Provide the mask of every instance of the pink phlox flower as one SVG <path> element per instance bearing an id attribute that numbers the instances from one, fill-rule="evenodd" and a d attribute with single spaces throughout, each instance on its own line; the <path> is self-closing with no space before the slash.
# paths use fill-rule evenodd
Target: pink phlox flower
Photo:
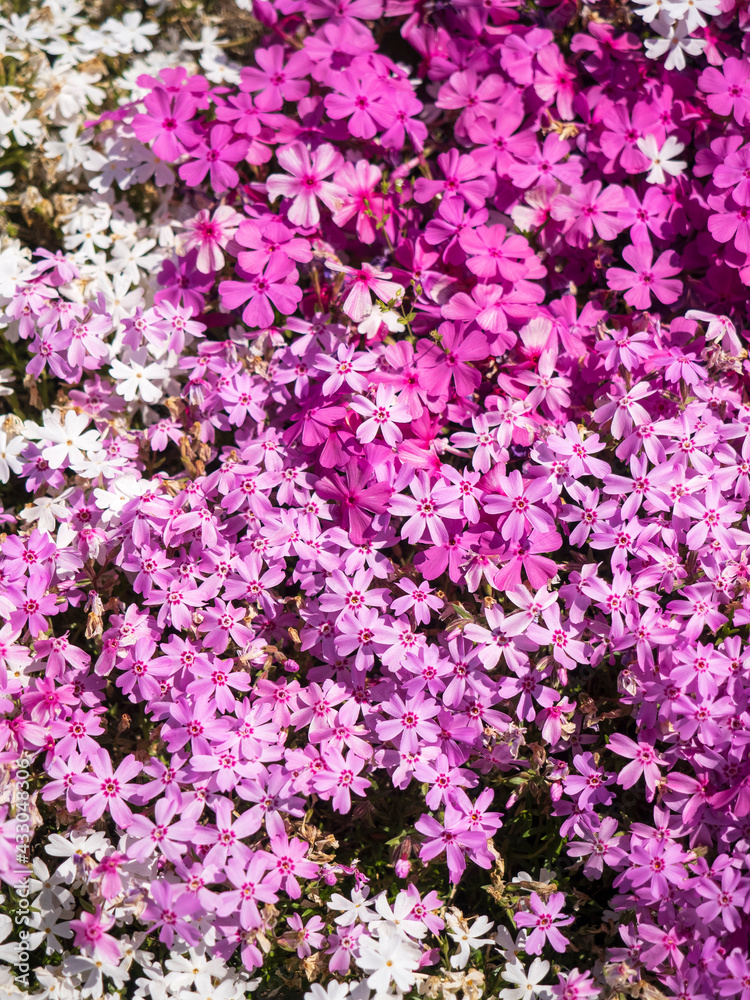
<path id="1" fill-rule="evenodd" d="M 735 868 L 727 867 L 722 874 L 720 883 L 707 877 L 700 879 L 696 886 L 697 892 L 707 901 L 696 907 L 696 914 L 707 922 L 718 925 L 720 934 L 725 930 L 731 934 L 740 928 L 750 888 L 750 881 Z"/>
<path id="2" fill-rule="evenodd" d="M 70 921 L 70 928 L 75 933 L 74 944 L 85 952 L 89 952 L 94 958 L 100 958 L 113 965 L 117 965 L 121 958 L 121 946 L 117 939 L 106 932 L 114 926 L 115 920 L 111 915 L 102 913 L 101 907 L 97 907 L 95 913 L 82 911 L 80 919 Z"/>
<path id="3" fill-rule="evenodd" d="M 438 501 L 435 495 L 438 485 L 431 485 L 429 475 L 423 471 L 419 471 L 409 485 L 412 498 L 400 493 L 392 497 L 389 503 L 389 512 L 407 517 L 402 527 L 402 537 L 406 537 L 410 544 L 416 544 L 427 530 L 434 544 L 444 544 L 448 539 L 448 533 L 442 518 L 454 518 L 460 516 L 457 501 Z"/>
<path id="4" fill-rule="evenodd" d="M 208 210 L 202 210 L 184 225 L 189 234 L 183 238 L 181 248 L 183 254 L 189 253 L 193 249 L 197 250 L 196 265 L 199 271 L 206 274 L 220 270 L 225 262 L 221 250 L 226 248 L 242 220 L 241 216 L 228 205 L 220 205 L 211 216 Z"/>
<path id="5" fill-rule="evenodd" d="M 525 652 L 537 650 L 538 646 L 535 640 L 524 634 L 529 623 L 527 616 L 521 613 L 515 613 L 506 617 L 498 607 L 491 607 L 484 612 L 488 628 L 474 622 L 467 623 L 462 632 L 466 637 L 479 645 L 479 657 L 485 669 L 490 671 L 503 656 L 511 669 L 522 669 L 528 660 Z"/>
<path id="6" fill-rule="evenodd" d="M 522 109 L 510 105 L 506 107 L 495 107 L 491 115 L 477 117 L 467 128 L 469 138 L 476 144 L 471 154 L 489 170 L 494 169 L 501 176 L 510 176 L 510 170 L 534 155 L 536 144 L 534 133 L 531 129 L 516 132 L 525 119 Z"/>
<path id="7" fill-rule="evenodd" d="M 94 772 L 75 776 L 73 788 L 76 794 L 83 798 L 82 811 L 87 822 L 91 823 L 108 811 L 117 825 L 126 830 L 132 819 L 132 813 L 126 802 L 136 794 L 138 786 L 130 780 L 138 775 L 144 766 L 131 754 L 126 756 L 114 771 L 108 752 L 103 749 L 97 749 L 90 754 L 90 761 Z"/>
<path id="8" fill-rule="evenodd" d="M 565 848 L 571 857 L 586 858 L 583 871 L 586 878 L 602 878 L 605 863 L 610 868 L 617 868 L 627 857 L 626 852 L 618 845 L 626 841 L 616 835 L 618 828 L 617 820 L 611 817 L 603 817 L 600 822 L 587 826 L 580 841 L 569 841 Z"/>
<path id="9" fill-rule="evenodd" d="M 441 752 L 434 761 L 417 762 L 414 769 L 414 775 L 420 782 L 425 782 L 430 786 L 425 799 L 427 807 L 434 810 L 440 808 L 441 804 L 447 803 L 454 790 L 461 787 L 474 787 L 478 780 L 474 774 L 466 769 L 451 766 L 447 756 Z"/>
<path id="10" fill-rule="evenodd" d="M 608 772 L 603 768 L 596 766 L 592 752 L 587 752 L 574 756 L 573 763 L 578 773 L 565 778 L 563 783 L 566 794 L 576 799 L 580 808 L 589 808 L 598 804 L 608 805 L 614 797 L 607 787 L 615 781 L 616 775 Z"/>
<path id="11" fill-rule="evenodd" d="M 599 140 L 603 152 L 611 161 L 609 173 L 619 156 L 619 165 L 629 174 L 637 174 L 645 171 L 649 168 L 650 162 L 637 146 L 638 140 L 649 134 L 654 134 L 660 147 L 664 141 L 665 133 L 663 127 L 659 127 L 658 114 L 650 102 L 637 101 L 630 111 L 627 102 L 621 100 L 615 104 L 605 103 L 602 117 L 605 128 Z M 630 189 L 625 189 L 626 198 Z"/>
<path id="12" fill-rule="evenodd" d="M 137 838 L 129 847 L 127 853 L 128 857 L 143 861 L 158 849 L 165 858 L 174 863 L 178 862 L 191 844 L 197 843 L 196 836 L 198 830 L 196 822 L 202 811 L 202 803 L 195 801 L 182 810 L 182 818 L 176 822 L 172 821 L 179 807 L 178 801 L 165 799 L 157 800 L 155 807 L 154 821 L 142 815 L 133 816 L 128 829 L 129 834 Z"/>
<path id="13" fill-rule="evenodd" d="M 488 493 L 484 501 L 484 508 L 488 513 L 506 515 L 500 519 L 502 538 L 516 542 L 532 529 L 541 531 L 550 530 L 554 527 L 553 517 L 538 506 L 538 502 L 549 496 L 551 492 L 550 485 L 541 478 L 524 482 L 520 472 L 514 470 L 507 476 L 494 476 L 493 484 L 503 493 Z"/>
<path id="14" fill-rule="evenodd" d="M 330 746 L 322 752 L 325 768 L 313 777 L 313 786 L 323 799 L 331 799 L 333 810 L 347 815 L 352 809 L 351 794 L 364 795 L 371 781 L 359 775 L 367 762 L 352 749 L 345 758 L 340 750 Z"/>
<path id="15" fill-rule="evenodd" d="M 264 162 L 271 158 L 272 152 L 255 139 L 271 140 L 273 134 L 272 129 L 279 129 L 285 120 L 282 115 L 270 113 L 263 110 L 247 92 L 227 95 L 227 104 L 216 106 L 216 116 L 219 121 L 230 124 L 236 133 L 250 139 L 249 155 L 253 155 L 266 149 L 268 154 Z"/>
<path id="16" fill-rule="evenodd" d="M 333 212 L 333 220 L 336 226 L 343 228 L 356 215 L 356 231 L 359 238 L 364 244 L 372 244 L 377 239 L 378 227 L 387 226 L 389 237 L 393 239 L 393 228 L 386 216 L 386 206 L 391 206 L 391 199 L 377 189 L 382 177 L 382 169 L 360 158 L 356 163 L 346 163 L 334 174 L 334 182 L 346 192 L 342 207 Z"/>
<path id="17" fill-rule="evenodd" d="M 591 490 L 584 486 L 574 482 L 569 488 L 569 493 L 576 503 L 572 504 L 566 503 L 560 515 L 561 520 L 575 525 L 569 536 L 571 545 L 580 546 L 587 540 L 592 530 L 596 530 L 597 526 L 612 519 L 618 509 L 617 501 L 609 500 L 599 504 L 600 490 Z"/>
<path id="18" fill-rule="evenodd" d="M 405 702 L 399 695 L 394 695 L 382 705 L 385 714 L 392 717 L 376 724 L 376 730 L 380 740 L 391 740 L 398 746 L 402 754 L 416 752 L 421 739 L 432 743 L 439 730 L 432 720 L 438 713 L 440 708 L 433 698 L 425 698 L 424 692 L 419 692 Z"/>
<path id="19" fill-rule="evenodd" d="M 343 165 L 343 156 L 329 144 L 324 144 L 310 154 L 303 144 L 298 142 L 281 148 L 277 152 L 277 161 L 288 174 L 272 174 L 267 178 L 266 185 L 269 197 L 273 200 L 279 196 L 293 199 L 286 215 L 292 224 L 308 229 L 317 225 L 321 219 L 317 203 L 318 199 L 334 212 L 343 206 L 346 193 L 342 187 L 324 179 Z"/>
<path id="20" fill-rule="evenodd" d="M 421 860 L 428 861 L 445 851 L 450 881 L 455 884 L 459 881 L 466 867 L 466 854 L 471 851 L 473 860 L 485 869 L 491 867 L 492 859 L 486 848 L 487 836 L 481 831 L 468 829 L 466 817 L 453 806 L 450 801 L 446 803 L 444 819 L 442 824 L 430 815 L 423 815 L 415 824 L 416 829 L 424 838 L 419 854 Z"/>
<path id="21" fill-rule="evenodd" d="M 291 930 L 279 939 L 296 950 L 297 955 L 301 960 L 311 955 L 313 949 L 320 950 L 326 943 L 328 939 L 321 931 L 325 931 L 326 927 L 321 917 L 317 915 L 312 916 L 305 924 L 299 914 L 295 913 L 286 919 Z"/>
<path id="22" fill-rule="evenodd" d="M 712 194 L 707 197 L 708 205 L 712 212 L 707 223 L 708 231 L 714 239 L 721 243 L 727 243 L 732 242 L 737 250 L 744 254 L 750 253 L 750 206 L 741 204 L 734 199 L 733 192 L 727 192 L 717 195 Z"/>
<path id="23" fill-rule="evenodd" d="M 418 100 L 409 86 L 390 89 L 388 98 L 379 109 L 379 125 L 386 128 L 379 140 L 386 149 L 403 149 L 407 135 L 415 152 L 421 152 L 428 135 L 427 125 L 416 117 L 423 109 L 422 103 Z"/>
<path id="24" fill-rule="evenodd" d="M 500 276 L 511 282 L 523 277 L 536 277 L 538 274 L 530 274 L 527 260 L 533 256 L 533 252 L 526 239 L 519 235 L 508 235 L 505 227 L 501 225 L 490 226 L 480 226 L 475 229 L 468 229 L 459 234 L 459 244 L 469 256 L 467 266 L 472 272 L 484 279 Z"/>
<path id="25" fill-rule="evenodd" d="M 354 322 L 359 323 L 369 315 L 372 310 L 372 300 L 370 295 L 371 291 L 383 302 L 387 303 L 393 300 L 401 300 L 405 288 L 396 282 L 390 281 L 391 273 L 377 269 L 367 262 L 363 263 L 360 268 L 349 267 L 334 261 L 329 261 L 328 266 L 331 270 L 344 273 L 347 279 L 348 293 L 343 303 L 342 309 Z"/>
<path id="26" fill-rule="evenodd" d="M 668 610 L 687 620 L 680 623 L 685 630 L 685 637 L 692 641 L 698 639 L 706 626 L 714 632 L 727 622 L 727 617 L 718 611 L 718 603 L 712 585 L 704 583 L 684 587 L 680 592 L 683 599 L 671 601 L 667 606 Z"/>
<path id="27" fill-rule="evenodd" d="M 721 69 L 710 67 L 703 71 L 698 80 L 698 87 L 708 95 L 706 99 L 709 108 L 722 117 L 733 115 L 737 124 L 741 126 L 750 115 L 750 66 L 746 59 L 741 59 L 731 56 L 725 60 Z"/>
<path id="28" fill-rule="evenodd" d="M 572 924 L 574 919 L 572 916 L 560 916 L 565 904 L 565 894 L 554 891 L 544 903 L 537 893 L 532 892 L 529 901 L 530 912 L 522 911 L 515 914 L 516 926 L 523 928 L 534 928 L 526 940 L 525 949 L 528 954 L 540 955 L 544 946 L 547 942 L 560 954 L 565 951 L 569 942 L 558 928 Z"/>
<path id="29" fill-rule="evenodd" d="M 641 401 L 652 394 L 654 390 L 646 381 L 634 384 L 629 389 L 622 383 L 615 383 L 612 392 L 607 393 L 608 402 L 599 405 L 594 412 L 595 419 L 601 425 L 611 420 L 611 432 L 615 438 L 622 438 L 624 433 L 631 430 L 634 425 L 639 426 L 650 422 L 650 414 Z"/>
<path id="30" fill-rule="evenodd" d="M 405 592 L 405 596 L 396 599 L 393 603 L 391 609 L 395 615 L 399 616 L 412 609 L 416 620 L 420 624 L 427 625 L 431 618 L 431 612 L 437 610 L 442 607 L 444 602 L 440 598 L 433 594 L 432 590 L 427 581 L 423 581 L 418 585 L 413 581 L 406 578 L 398 581 L 397 585 Z"/>
<path id="31" fill-rule="evenodd" d="M 281 879 L 281 887 L 290 898 L 298 900 L 303 893 L 296 878 L 313 878 L 319 873 L 319 863 L 305 859 L 311 845 L 295 837 L 288 838 L 283 821 L 278 813 L 269 813 L 266 818 L 266 828 L 270 838 L 271 855 L 266 860 L 271 875 L 275 874 Z"/>
<path id="32" fill-rule="evenodd" d="M 555 102 L 560 116 L 564 121 L 571 121 L 574 117 L 572 105 L 575 94 L 575 82 L 578 75 L 576 71 L 568 66 L 556 45 L 552 44 L 542 49 L 537 55 L 537 69 L 534 75 L 534 90 L 540 99 L 550 103 Z"/>
<path id="33" fill-rule="evenodd" d="M 355 397 L 350 404 L 350 408 L 364 418 L 356 430 L 357 439 L 365 443 L 373 441 L 379 433 L 392 448 L 403 440 L 403 433 L 399 426 L 401 424 L 408 424 L 412 419 L 406 404 L 401 401 L 391 385 L 378 385 L 374 401 L 362 395 Z"/>
<path id="34" fill-rule="evenodd" d="M 626 789 L 632 787 L 643 774 L 649 793 L 649 800 L 652 800 L 661 777 L 660 765 L 664 763 L 662 756 L 648 743 L 640 740 L 636 742 L 621 734 L 615 733 L 610 737 L 608 746 L 619 756 L 629 758 L 632 762 L 619 770 L 617 777 L 617 783 Z"/>

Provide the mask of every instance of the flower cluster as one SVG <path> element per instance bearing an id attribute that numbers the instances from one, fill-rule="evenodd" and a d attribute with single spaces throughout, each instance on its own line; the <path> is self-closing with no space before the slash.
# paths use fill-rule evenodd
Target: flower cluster
<path id="1" fill-rule="evenodd" d="M 648 989 L 683 998 L 749 995 L 750 717 L 750 375 L 747 298 L 750 281 L 750 78 L 744 9 L 726 0 L 578 9 L 567 1 L 531 12 L 513 0 L 425 6 L 410 0 L 256 0 L 236 6 L 253 33 L 252 57 L 204 24 L 201 42 L 157 36 L 164 10 L 88 24 L 74 3 L 2 21 L 3 64 L 34 51 L 36 108 L 7 86 L 0 124 L 8 152 L 41 142 L 72 189 L 45 218 L 44 249 L 8 240 L 0 260 L 0 396 L 0 870 L 9 918 L 24 869 L 15 850 L 19 757 L 33 761 L 29 993 L 38 998 L 114 995 L 228 999 L 291 988 L 313 1000 L 384 1000 L 409 996 L 578 1000 Z M 85 61 L 93 50 L 122 73 L 103 86 Z M 31 219 L 31 187 L 7 205 Z"/>

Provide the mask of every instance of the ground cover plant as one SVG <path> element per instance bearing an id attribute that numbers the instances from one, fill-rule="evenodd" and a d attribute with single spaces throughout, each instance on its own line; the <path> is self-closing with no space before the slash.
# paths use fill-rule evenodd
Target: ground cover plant
<path id="1" fill-rule="evenodd" d="M 239 0 L 235 3 L 91 4 L 50 0 L 3 11 L 0 37 L 0 997 L 317 1000 L 750 998 L 750 651 L 750 416 L 747 301 L 750 282 L 750 12 L 735 0 L 552 0 Z"/>

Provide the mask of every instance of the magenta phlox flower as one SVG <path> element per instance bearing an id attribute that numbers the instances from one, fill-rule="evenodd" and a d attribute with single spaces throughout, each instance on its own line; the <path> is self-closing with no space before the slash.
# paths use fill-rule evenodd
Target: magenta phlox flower
<path id="1" fill-rule="evenodd" d="M 215 109 L 217 120 L 231 125 L 235 133 L 247 137 L 250 141 L 250 147 L 247 156 L 250 163 L 266 162 L 272 157 L 272 151 L 259 140 L 271 141 L 273 137 L 273 129 L 279 129 L 284 123 L 283 115 L 266 112 L 252 98 L 249 93 L 228 94 L 225 105 L 217 105 Z"/>
<path id="2" fill-rule="evenodd" d="M 346 163 L 334 174 L 334 182 L 346 191 L 346 196 L 342 207 L 333 213 L 333 221 L 338 227 L 343 227 L 356 215 L 356 231 L 359 238 L 364 244 L 373 244 L 376 240 L 378 230 L 386 226 L 389 238 L 393 240 L 394 236 L 392 221 L 390 219 L 393 203 L 391 198 L 378 189 L 382 178 L 382 170 L 362 158 L 355 163 Z"/>
<path id="3" fill-rule="evenodd" d="M 562 547 L 562 538 L 555 530 L 551 531 L 532 531 L 529 535 L 509 544 L 499 552 L 499 561 L 506 564 L 494 574 L 494 586 L 501 590 L 512 589 L 520 585 L 524 572 L 532 587 L 537 588 L 544 586 L 554 577 L 557 563 L 546 555 Z"/>
<path id="4" fill-rule="evenodd" d="M 664 129 L 660 126 L 658 113 L 650 102 L 638 101 L 630 109 L 624 100 L 616 103 L 605 102 L 603 113 L 603 122 L 605 126 L 599 141 L 603 152 L 613 163 L 619 159 L 620 166 L 629 174 L 637 174 L 649 170 L 650 162 L 637 146 L 638 140 L 654 134 L 660 147 L 664 139 Z M 625 189 L 626 198 L 630 189 Z"/>
<path id="5" fill-rule="evenodd" d="M 348 530 L 350 538 L 355 545 L 361 545 L 367 531 L 373 521 L 364 511 L 381 515 L 387 511 L 387 503 L 393 491 L 392 487 L 384 482 L 371 482 L 371 470 L 367 465 L 355 466 L 350 463 L 345 468 L 345 481 L 337 476 L 324 477 L 318 480 L 316 487 L 318 493 L 322 498 L 335 501 L 341 517 L 342 526 Z"/>
<path id="6" fill-rule="evenodd" d="M 233 165 L 244 159 L 248 149 L 248 141 L 242 138 L 235 140 L 235 134 L 230 126 L 225 124 L 215 124 L 211 129 L 207 141 L 202 139 L 190 149 L 190 155 L 195 158 L 179 167 L 179 175 L 189 186 L 196 186 L 209 174 L 212 187 L 219 192 L 236 187 L 239 182 L 239 175 Z"/>
<path id="7" fill-rule="evenodd" d="M 499 356 L 518 342 L 516 334 L 508 330 L 508 319 L 524 319 L 530 312 L 529 306 L 541 300 L 541 286 L 524 279 L 520 279 L 512 284 L 508 282 L 499 282 L 491 284 L 477 284 L 469 293 L 459 292 L 452 296 L 441 309 L 441 313 L 446 319 L 468 322 L 475 320 L 482 330 L 495 336 L 489 338 L 491 353 Z"/>
<path id="8" fill-rule="evenodd" d="M 423 109 L 422 103 L 418 100 L 409 86 L 389 90 L 388 98 L 378 109 L 378 124 L 385 129 L 379 140 L 386 149 L 403 149 L 407 137 L 415 150 L 421 153 L 428 135 L 427 125 L 417 117 Z"/>
<path id="9" fill-rule="evenodd" d="M 439 155 L 437 162 L 444 179 L 440 180 L 417 179 L 414 188 L 414 199 L 419 203 L 424 203 L 441 194 L 445 198 L 460 197 L 473 209 L 481 208 L 491 189 L 490 182 L 482 176 L 481 167 L 468 155 L 461 155 L 457 150 L 453 149 Z"/>
<path id="10" fill-rule="evenodd" d="M 240 267 L 252 274 L 260 274 L 269 265 L 280 262 L 286 264 L 290 259 L 298 263 L 306 263 L 312 260 L 312 253 L 308 240 L 294 236 L 293 231 L 276 219 L 259 222 L 246 219 L 240 222 L 235 238 L 239 245 L 248 249 L 240 251 L 237 256 Z"/>
<path id="11" fill-rule="evenodd" d="M 552 218 L 565 224 L 563 231 L 566 239 L 572 246 L 585 247 L 593 238 L 595 229 L 599 237 L 605 240 L 613 240 L 625 226 L 619 214 L 628 207 L 622 188 L 617 185 L 610 185 L 602 190 L 602 182 L 592 181 L 585 184 L 573 184 L 570 195 L 558 195 L 552 203 Z"/>
<path id="12" fill-rule="evenodd" d="M 531 148 L 522 152 L 517 161 L 511 161 L 507 167 L 507 173 L 516 187 L 525 189 L 542 187 L 554 194 L 558 182 L 570 186 L 581 181 L 582 169 L 580 158 L 569 155 L 572 148 L 571 144 L 553 132 L 546 136 L 541 146 L 536 143 L 532 132 Z"/>
<path id="13" fill-rule="evenodd" d="M 712 211 L 707 223 L 707 228 L 714 239 L 721 243 L 727 243 L 732 242 L 735 248 L 742 254 L 750 253 L 750 206 L 742 204 L 735 200 L 733 191 L 728 191 L 718 195 L 708 195 L 708 206 Z"/>
<path id="14" fill-rule="evenodd" d="M 491 855 L 486 851 L 487 835 L 479 830 L 472 830 L 468 828 L 466 817 L 448 800 L 445 809 L 444 820 L 442 824 L 433 817 L 425 814 L 416 821 L 415 828 L 425 838 L 421 846 L 419 854 L 421 860 L 426 862 L 445 852 L 451 882 L 458 883 L 465 869 L 467 853 L 471 852 L 474 861 L 484 868 L 491 868 Z"/>
<path id="15" fill-rule="evenodd" d="M 344 273 L 347 279 L 348 293 L 343 303 L 342 309 L 354 322 L 359 323 L 369 315 L 373 307 L 371 292 L 384 303 L 403 298 L 404 288 L 396 282 L 390 281 L 391 273 L 382 271 L 365 262 L 359 269 L 343 265 L 334 261 L 329 261 L 328 266 L 332 270 Z"/>
<path id="16" fill-rule="evenodd" d="M 565 121 L 570 121 L 575 117 L 572 106 L 573 99 L 575 95 L 575 83 L 578 73 L 568 66 L 556 45 L 550 44 L 537 53 L 537 69 L 534 75 L 534 89 L 538 97 L 543 101 L 556 104 L 559 115 Z"/>
<path id="17" fill-rule="evenodd" d="M 333 76 L 331 84 L 338 92 L 328 94 L 324 100 L 326 110 L 330 118 L 337 120 L 348 118 L 348 130 L 352 136 L 362 139 L 372 139 L 380 128 L 384 127 L 389 121 L 390 116 L 384 112 L 385 101 L 380 99 L 385 97 L 380 82 L 374 74 L 366 73 L 361 76 L 351 68 Z"/>
<path id="18" fill-rule="evenodd" d="M 634 308 L 644 309 L 650 306 L 652 293 L 661 303 L 670 304 L 679 299 L 683 284 L 673 276 L 681 273 L 679 259 L 673 251 L 665 251 L 654 261 L 653 249 L 650 243 L 628 245 L 623 251 L 623 256 L 626 262 L 631 265 L 633 271 L 615 267 L 607 270 L 607 280 L 610 288 L 625 292 L 625 301 Z"/>
<path id="19" fill-rule="evenodd" d="M 440 89 L 435 107 L 462 111 L 455 126 L 458 134 L 466 135 L 469 127 L 475 123 L 478 118 L 491 119 L 495 116 L 499 98 L 507 91 L 507 85 L 500 76 L 492 73 L 480 76 L 472 69 L 452 73 L 448 80 Z"/>
<path id="20" fill-rule="evenodd" d="M 438 329 L 440 344 L 431 344 L 422 340 L 418 345 L 422 383 L 432 396 L 447 397 L 452 383 L 458 396 L 465 397 L 474 391 L 481 383 L 481 374 L 470 362 L 484 361 L 489 356 L 489 345 L 486 337 L 477 330 L 467 332 L 460 323 L 442 323 Z"/>
<path id="21" fill-rule="evenodd" d="M 310 85 L 305 79 L 310 67 L 309 56 L 303 51 L 294 52 L 289 56 L 285 55 L 284 48 L 280 45 L 256 48 L 254 55 L 257 67 L 243 67 L 240 73 L 241 79 L 241 90 L 258 94 L 256 101 L 257 106 L 264 111 L 276 111 L 283 107 L 284 102 L 296 102 L 307 95 Z"/>
<path id="22" fill-rule="evenodd" d="M 243 322 L 248 326 L 254 328 L 262 328 L 270 326 L 274 323 L 274 307 L 287 316 L 293 313 L 302 297 L 302 291 L 296 282 L 299 273 L 291 260 L 278 257 L 269 263 L 262 274 L 240 274 L 246 280 L 238 281 L 222 281 L 219 286 L 222 308 L 233 312 L 246 302 L 242 315 Z"/>
<path id="23" fill-rule="evenodd" d="M 193 122 L 198 105 L 197 98 L 186 90 L 182 90 L 174 96 L 161 87 L 157 87 L 143 98 L 147 113 L 136 115 L 132 124 L 136 137 L 142 142 L 152 144 L 153 151 L 159 158 L 168 162 L 173 162 L 179 159 L 186 147 L 190 149 L 199 143 L 200 136 Z"/>
<path id="24" fill-rule="evenodd" d="M 489 171 L 493 169 L 501 176 L 510 176 L 511 169 L 527 161 L 535 153 L 536 143 L 533 131 L 529 129 L 517 131 L 524 120 L 523 110 L 510 105 L 506 107 L 494 106 L 491 116 L 478 116 L 467 128 L 468 136 L 476 144 L 471 154 Z"/>

